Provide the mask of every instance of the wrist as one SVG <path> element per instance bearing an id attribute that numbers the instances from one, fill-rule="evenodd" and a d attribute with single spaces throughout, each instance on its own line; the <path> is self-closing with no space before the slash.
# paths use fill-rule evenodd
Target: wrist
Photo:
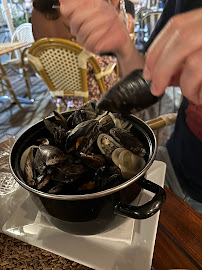
<path id="1" fill-rule="evenodd" d="M 131 72 L 136 69 L 143 69 L 145 60 L 144 61 L 144 56 L 140 55 L 140 54 L 136 48 L 131 40 L 129 35 L 128 34 L 125 40 L 124 39 L 123 45 L 118 47 L 116 53 L 115 51 L 118 60 L 120 72 L 120 76 L 123 77 L 130 73 Z"/>

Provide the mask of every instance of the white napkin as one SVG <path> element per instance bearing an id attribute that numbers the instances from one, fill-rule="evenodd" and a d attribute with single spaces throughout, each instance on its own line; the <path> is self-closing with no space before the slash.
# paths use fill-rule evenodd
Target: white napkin
<path id="1" fill-rule="evenodd" d="M 123 242 L 127 244 L 131 245 L 133 236 L 134 225 L 135 221 L 134 219 L 130 218 L 119 217 L 117 216 L 113 224 L 113 228 L 110 230 L 95 235 L 81 236 L 79 237 L 91 238 L 102 239 L 106 240 Z M 34 222 L 37 225 L 41 225 L 39 226 L 41 229 L 41 226 L 48 228 L 55 229 L 55 227 L 51 224 L 49 222 L 41 213 L 42 212 L 38 212 Z"/>
<path id="2" fill-rule="evenodd" d="M 108 231 L 97 234 L 92 236 L 87 236 L 89 237 L 93 237 L 97 239 L 103 239 L 112 241 L 116 241 L 123 242 L 127 244 L 131 245 L 133 237 L 133 233 L 135 220 L 131 218 L 124 218 L 123 217 L 124 221 L 116 227 Z M 84 237 L 86 237 L 85 235 Z"/>

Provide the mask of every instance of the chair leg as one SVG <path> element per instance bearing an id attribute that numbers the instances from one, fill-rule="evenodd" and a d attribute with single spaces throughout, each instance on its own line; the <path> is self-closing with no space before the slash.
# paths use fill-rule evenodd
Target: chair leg
<path id="1" fill-rule="evenodd" d="M 20 109 L 23 109 L 19 101 L 18 100 L 16 95 L 10 82 L 8 78 L 5 70 L 3 66 L 0 63 L 1 79 L 2 82 L 5 81 L 6 87 L 8 91 L 9 91 L 17 105 L 18 105 Z"/>
<path id="2" fill-rule="evenodd" d="M 30 99 L 31 99 L 31 95 L 30 84 L 30 79 L 27 69 L 26 71 L 26 67 L 22 67 L 24 77 L 27 89 L 28 97 Z"/>
<path id="3" fill-rule="evenodd" d="M 7 91 L 5 91 L 1 77 L 0 78 L 0 85 L 1 89 L 0 94 L 1 92 L 4 96 L 6 92 Z"/>
<path id="4" fill-rule="evenodd" d="M 7 77 L 8 76 L 4 77 L 5 83 L 6 81 L 6 86 L 8 90 L 14 99 L 14 100 L 21 110 L 22 109 L 23 109 L 19 101 L 18 100 L 16 95 L 11 84 L 10 83 L 10 82 Z"/>

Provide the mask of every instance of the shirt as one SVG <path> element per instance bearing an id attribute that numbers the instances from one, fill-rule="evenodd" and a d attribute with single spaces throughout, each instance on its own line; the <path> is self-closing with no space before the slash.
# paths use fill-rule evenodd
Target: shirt
<path id="1" fill-rule="evenodd" d="M 174 131 L 166 144 L 171 161 L 177 177 L 184 191 L 197 201 L 202 202 L 202 106 L 197 106 L 190 102 L 184 97 L 181 105 L 179 109 Z M 172 16 L 198 8 L 202 7 L 202 0 L 167 0 L 165 5 L 164 10 L 146 46 L 146 50 L 147 49 L 161 30 Z"/>

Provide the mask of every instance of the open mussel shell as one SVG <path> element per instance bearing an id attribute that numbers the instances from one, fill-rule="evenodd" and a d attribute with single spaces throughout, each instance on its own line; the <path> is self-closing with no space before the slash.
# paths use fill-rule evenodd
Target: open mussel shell
<path id="1" fill-rule="evenodd" d="M 38 146 L 41 154 L 42 159 L 44 160 L 47 166 L 54 165 L 55 165 L 64 161 L 65 160 L 65 156 L 63 152 L 58 148 L 54 146 L 50 145 L 46 145 L 42 144 Z"/>
<path id="2" fill-rule="evenodd" d="M 129 179 L 135 175 L 144 168 L 145 164 L 146 164 L 144 158 L 139 156 L 124 148 L 118 148 L 114 150 L 112 154 L 112 161 L 120 168 L 123 178 L 128 179 Z"/>
<path id="3" fill-rule="evenodd" d="M 125 148 L 137 155 L 144 156 L 146 155 L 146 152 L 144 147 L 141 141 L 132 133 L 120 128 L 114 128 L 110 129 L 110 135 Z"/>
<path id="4" fill-rule="evenodd" d="M 112 112 L 123 113 L 134 113 L 150 106 L 157 102 L 160 98 L 151 94 L 150 89 L 150 82 L 146 80 L 143 76 L 142 70 L 135 70 L 127 76 L 121 80 L 116 84 L 108 91 L 103 95 L 97 105 L 99 109 L 108 111 Z"/>
<path id="5" fill-rule="evenodd" d="M 33 165 L 32 166 L 34 159 L 34 149 L 38 149 L 38 147 L 34 145 L 28 147 L 24 152 L 21 157 L 20 163 L 20 167 L 24 174 L 26 178 L 27 184 L 31 186 L 34 186 L 35 184 L 34 178 Z"/>
<path id="6" fill-rule="evenodd" d="M 38 149 L 38 146 L 34 145 L 33 145 L 29 147 L 23 152 L 23 153 L 20 160 L 20 167 L 22 171 L 23 173 L 25 168 L 26 162 L 26 161 L 31 150 L 34 148 Z"/>
<path id="7" fill-rule="evenodd" d="M 99 135 L 97 139 L 97 144 L 101 152 L 107 159 L 111 161 L 112 156 L 112 152 L 117 148 L 121 147 L 121 145 L 117 142 L 110 136 L 104 133 L 103 133 Z"/>

